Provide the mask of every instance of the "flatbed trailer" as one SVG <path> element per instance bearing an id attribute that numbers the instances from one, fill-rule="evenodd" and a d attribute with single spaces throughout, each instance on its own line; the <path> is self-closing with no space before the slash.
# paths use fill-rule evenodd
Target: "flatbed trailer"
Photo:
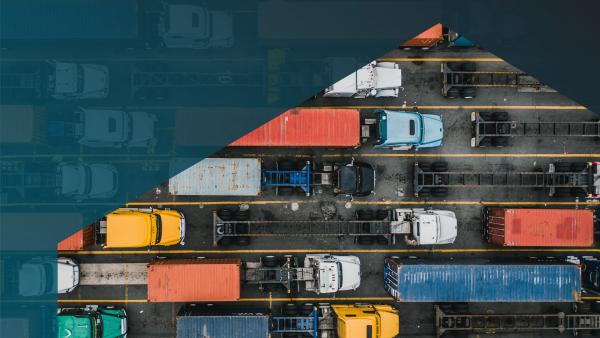
<path id="1" fill-rule="evenodd" d="M 477 314 L 459 313 L 447 313 L 438 305 L 434 306 L 435 311 L 436 331 L 438 338 L 447 334 L 462 334 L 477 333 L 492 334 L 534 332 L 542 332 L 555 331 L 561 333 L 570 332 L 574 335 L 600 330 L 600 314 L 596 313 L 580 313 L 566 314 L 563 312 L 540 314 L 506 314 L 484 313 Z"/>
<path id="2" fill-rule="evenodd" d="M 448 188 L 475 188 L 479 187 L 496 188 L 548 188 L 550 197 L 565 197 L 571 195 L 578 197 L 596 198 L 600 197 L 600 181 L 599 168 L 600 162 L 559 162 L 549 164 L 546 171 L 537 170 L 523 171 L 450 171 L 446 162 L 423 163 L 415 162 L 413 184 L 415 197 L 424 197 L 432 195 L 438 197 L 445 197 L 448 193 Z"/>
<path id="3" fill-rule="evenodd" d="M 508 138 L 523 137 L 564 137 L 587 138 L 591 137 L 600 138 L 600 121 L 585 121 L 563 122 L 537 121 L 526 122 L 524 121 L 510 120 L 507 112 L 498 111 L 500 112 L 471 112 L 472 132 L 471 147 L 499 147 L 508 146 Z"/>
<path id="4" fill-rule="evenodd" d="M 461 97 L 467 99 L 473 99 L 476 95 L 476 88 L 493 87 L 509 87 L 516 88 L 520 92 L 556 92 L 553 89 L 543 84 L 528 74 L 518 71 L 481 71 L 477 70 L 476 62 L 444 62 L 441 64 L 442 86 L 442 95 L 449 98 L 456 98 Z"/>

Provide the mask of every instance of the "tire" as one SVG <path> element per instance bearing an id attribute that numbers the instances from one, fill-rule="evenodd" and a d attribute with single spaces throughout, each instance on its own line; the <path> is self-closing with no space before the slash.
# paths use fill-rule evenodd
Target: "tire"
<path id="1" fill-rule="evenodd" d="M 577 312 L 580 313 L 585 314 L 589 314 L 593 312 L 592 309 L 592 302 L 584 301 L 583 302 L 577 303 Z"/>
<path id="2" fill-rule="evenodd" d="M 493 120 L 496 121 L 508 121 L 509 119 L 509 117 L 508 112 L 494 112 L 493 115 Z"/>
<path id="3" fill-rule="evenodd" d="M 447 172 L 448 170 L 448 166 L 447 162 L 439 161 L 440 162 L 435 162 L 432 164 L 432 168 L 434 172 Z"/>
<path id="4" fill-rule="evenodd" d="M 476 63 L 474 62 L 465 62 L 464 64 L 463 62 L 460 68 L 461 71 L 469 72 L 473 72 L 476 71 Z"/>
<path id="5" fill-rule="evenodd" d="M 494 113 L 490 112 L 480 112 L 479 115 L 483 120 L 488 121 L 492 121 L 493 119 Z"/>
<path id="6" fill-rule="evenodd" d="M 248 221 L 250 218 L 250 210 L 238 210 L 235 215 L 235 219 L 238 221 Z"/>
<path id="7" fill-rule="evenodd" d="M 372 220 L 374 219 L 373 210 L 361 210 L 357 211 L 357 220 Z"/>
<path id="8" fill-rule="evenodd" d="M 587 163 L 583 162 L 575 162 L 571 164 L 571 171 L 574 172 L 581 172 L 587 168 Z"/>
<path id="9" fill-rule="evenodd" d="M 461 97 L 465 99 L 472 99 L 476 97 L 476 88 L 474 87 L 464 87 L 460 92 Z"/>
<path id="10" fill-rule="evenodd" d="M 433 189 L 432 194 L 435 197 L 447 197 L 448 193 L 448 188 L 446 187 L 437 187 Z"/>
<path id="11" fill-rule="evenodd" d="M 389 215 L 389 211 L 384 209 L 378 209 L 377 211 L 376 209 L 376 214 L 375 219 L 380 220 L 385 220 Z"/>
<path id="12" fill-rule="evenodd" d="M 479 147 L 491 147 L 492 145 L 492 141 L 490 137 L 484 137 L 479 143 Z"/>
<path id="13" fill-rule="evenodd" d="M 293 193 L 295 188 L 284 186 L 278 188 L 278 195 L 281 196 L 291 196 Z"/>
<path id="14" fill-rule="evenodd" d="M 282 308 L 282 313 L 286 316 L 297 316 L 298 314 L 298 308 L 295 303 L 286 303 Z"/>
<path id="15" fill-rule="evenodd" d="M 452 87 L 448 89 L 446 93 L 446 97 L 450 99 L 455 99 L 460 97 L 460 93 L 461 93 L 460 89 L 457 87 Z"/>
<path id="16" fill-rule="evenodd" d="M 263 284 L 263 291 L 266 292 L 276 292 L 280 291 L 281 287 L 282 286 L 278 284 L 266 283 L 268 284 Z"/>
<path id="17" fill-rule="evenodd" d="M 418 165 L 421 170 L 425 172 L 431 172 L 432 168 L 431 164 L 427 162 L 422 162 L 424 163 L 419 163 Z"/>
<path id="18" fill-rule="evenodd" d="M 429 187 L 423 187 L 419 193 L 419 197 L 429 197 L 431 194 L 431 188 Z"/>
<path id="19" fill-rule="evenodd" d="M 508 145 L 509 141 L 507 137 L 496 137 L 492 138 L 492 143 L 494 147 L 498 147 L 500 148 L 505 147 Z"/>
<path id="20" fill-rule="evenodd" d="M 377 236 L 376 239 L 376 244 L 381 245 L 388 245 L 390 243 L 388 239 L 384 236 Z"/>
<path id="21" fill-rule="evenodd" d="M 314 304 L 310 303 L 305 303 L 300 306 L 300 314 L 304 316 L 307 316 L 311 314 L 314 310 Z"/>
<path id="22" fill-rule="evenodd" d="M 224 221 L 230 221 L 233 219 L 234 211 L 230 209 L 219 209 L 217 212 L 218 217 L 220 218 Z"/>
<path id="23" fill-rule="evenodd" d="M 571 169 L 571 163 L 567 162 L 557 162 L 555 163 L 554 164 L 556 173 L 557 172 L 569 172 Z"/>
<path id="24" fill-rule="evenodd" d="M 587 196 L 587 192 L 581 188 L 572 188 L 571 191 L 571 196 L 575 197 L 584 198 Z"/>
<path id="25" fill-rule="evenodd" d="M 571 196 L 571 192 L 569 188 L 568 188 L 558 187 L 560 188 L 556 188 L 555 191 L 554 195 L 551 197 L 561 198 Z"/>
<path id="26" fill-rule="evenodd" d="M 273 268 L 277 267 L 278 264 L 277 259 L 275 256 L 263 256 L 261 260 L 264 267 Z"/>
<path id="27" fill-rule="evenodd" d="M 224 246 L 224 247 L 232 245 L 233 243 L 232 237 L 224 237 L 218 241 L 217 245 L 220 246 Z"/>
<path id="28" fill-rule="evenodd" d="M 357 241 L 359 245 L 372 245 L 374 242 L 374 238 L 371 236 L 357 236 Z"/>
<path id="29" fill-rule="evenodd" d="M 251 242 L 251 238 L 247 236 L 239 236 L 241 237 L 236 237 L 236 244 L 239 246 L 248 246 Z"/>

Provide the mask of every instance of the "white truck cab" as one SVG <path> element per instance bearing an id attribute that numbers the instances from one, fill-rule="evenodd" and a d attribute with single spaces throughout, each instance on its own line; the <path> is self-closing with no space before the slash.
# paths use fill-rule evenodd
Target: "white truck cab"
<path id="1" fill-rule="evenodd" d="M 39 259 L 33 259 L 23 263 L 19 268 L 18 273 L 18 289 L 19 295 L 26 297 L 38 296 L 55 293 L 63 294 L 73 291 L 79 284 L 80 274 L 78 265 L 74 260 L 64 257 L 58 257 L 55 262 L 49 260 Z"/>
<path id="2" fill-rule="evenodd" d="M 109 72 L 107 66 L 95 64 L 79 64 L 75 63 L 50 61 L 49 64 L 50 70 L 48 76 L 48 84 L 47 89 L 52 98 L 62 100 L 89 99 L 99 99 L 106 98 L 109 93 Z"/>
<path id="3" fill-rule="evenodd" d="M 398 97 L 399 91 L 402 84 L 402 72 L 397 63 L 372 61 L 358 70 L 342 79 L 325 89 L 323 97 L 353 97 L 357 98 L 374 97 Z"/>
<path id="4" fill-rule="evenodd" d="M 159 34 L 165 47 L 170 48 L 180 48 L 203 49 L 214 47 L 231 47 L 233 44 L 233 19 L 231 14 L 223 11 L 215 11 L 209 10 L 203 6 L 187 4 L 173 4 L 166 2 L 162 2 L 163 10 L 159 24 Z"/>
<path id="5" fill-rule="evenodd" d="M 392 233 L 405 234 L 405 242 L 409 245 L 426 245 L 449 244 L 453 243 L 457 236 L 457 220 L 454 212 L 445 210 L 428 210 L 421 208 L 416 208 L 412 209 L 395 209 L 396 219 L 391 225 Z"/>
<path id="6" fill-rule="evenodd" d="M 354 256 L 336 256 L 328 254 L 310 254 L 305 256 L 304 265 L 305 268 L 311 267 L 315 269 L 315 281 L 306 281 L 306 290 L 316 292 L 317 294 L 330 293 L 334 293 L 338 291 L 356 290 L 360 285 L 361 278 L 360 271 L 360 261 L 358 257 Z"/>
<path id="7" fill-rule="evenodd" d="M 57 173 L 59 186 L 57 189 L 58 194 L 78 200 L 89 199 L 98 199 L 111 198 L 117 193 L 118 187 L 118 171 L 114 165 L 102 163 L 91 163 L 91 164 L 71 162 L 63 162 L 58 165 Z"/>

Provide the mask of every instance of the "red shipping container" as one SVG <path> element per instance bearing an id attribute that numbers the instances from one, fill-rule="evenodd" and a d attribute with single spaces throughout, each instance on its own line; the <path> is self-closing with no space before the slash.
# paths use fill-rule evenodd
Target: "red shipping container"
<path id="1" fill-rule="evenodd" d="M 230 146 L 259 147 L 355 147 L 360 145 L 360 112 L 355 109 L 323 109 L 297 108 L 289 110 L 230 144 Z"/>
<path id="2" fill-rule="evenodd" d="M 402 47 L 431 47 L 438 43 L 438 42 L 442 40 L 443 36 L 443 25 L 439 23 L 421 33 L 409 40 L 402 44 Z"/>
<path id="3" fill-rule="evenodd" d="M 237 301 L 240 297 L 240 269 L 241 263 L 240 259 L 166 259 L 152 262 L 148 265 L 147 276 L 148 301 L 153 302 L 172 302 Z"/>
<path id="4" fill-rule="evenodd" d="M 561 209 L 522 209 L 500 208 L 488 208 L 486 214 L 486 227 L 488 242 L 506 246 L 547 247 L 588 247 L 593 245 L 594 229 L 594 219 L 592 210 Z"/>
<path id="5" fill-rule="evenodd" d="M 82 229 L 58 243 L 57 250 L 81 250 L 94 245 L 95 243 L 95 239 L 94 226 L 90 225 Z"/>

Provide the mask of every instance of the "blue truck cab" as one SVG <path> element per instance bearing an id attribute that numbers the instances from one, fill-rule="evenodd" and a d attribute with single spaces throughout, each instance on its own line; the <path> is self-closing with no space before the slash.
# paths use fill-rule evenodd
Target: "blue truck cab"
<path id="1" fill-rule="evenodd" d="M 417 112 L 405 111 L 395 111 L 381 109 L 374 111 L 377 115 L 379 124 L 378 133 L 378 142 L 374 148 L 390 148 L 394 150 L 405 150 L 423 148 L 429 148 L 441 146 L 443 137 L 443 124 L 440 116 L 428 114 L 421 114 Z"/>

